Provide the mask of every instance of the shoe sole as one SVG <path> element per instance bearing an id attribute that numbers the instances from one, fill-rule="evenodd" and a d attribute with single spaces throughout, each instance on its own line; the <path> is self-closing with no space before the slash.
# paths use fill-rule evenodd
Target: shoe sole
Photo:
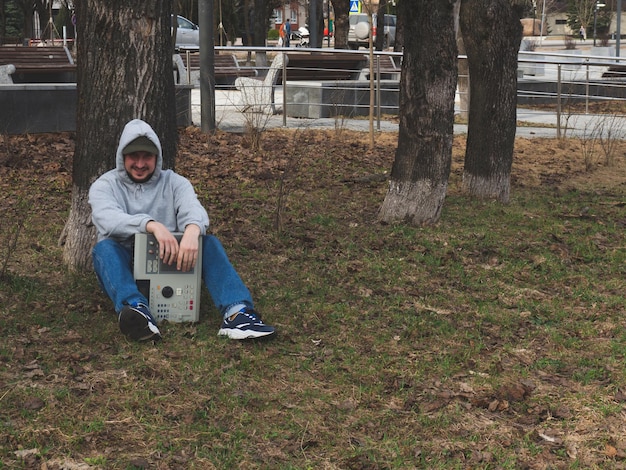
<path id="1" fill-rule="evenodd" d="M 162 337 L 150 329 L 148 323 L 150 322 L 141 313 L 131 309 L 123 309 L 121 313 L 120 312 L 119 324 L 121 332 L 132 340 L 139 341 L 158 340 Z"/>
<path id="2" fill-rule="evenodd" d="M 246 331 L 242 330 L 232 329 L 220 329 L 218 332 L 218 336 L 225 336 L 231 339 L 240 340 L 252 339 L 256 339 L 271 336 L 275 334 L 275 331 L 269 332 Z"/>

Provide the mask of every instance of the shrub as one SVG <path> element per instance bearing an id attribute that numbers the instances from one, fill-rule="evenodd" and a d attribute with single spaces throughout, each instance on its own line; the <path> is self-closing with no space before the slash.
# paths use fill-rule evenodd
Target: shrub
<path id="1" fill-rule="evenodd" d="M 574 37 L 572 36 L 565 36 L 564 39 L 565 50 L 571 50 L 576 49 L 576 41 Z"/>
<path id="2" fill-rule="evenodd" d="M 268 32 L 267 37 L 268 40 L 277 40 L 279 36 L 279 34 L 278 30 L 274 29 L 270 29 Z"/>

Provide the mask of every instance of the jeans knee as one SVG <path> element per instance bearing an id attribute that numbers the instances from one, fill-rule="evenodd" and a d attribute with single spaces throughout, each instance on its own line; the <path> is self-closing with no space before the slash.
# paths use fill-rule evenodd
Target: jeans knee
<path id="1" fill-rule="evenodd" d="M 209 249 L 217 245 L 220 245 L 220 243 L 216 236 L 212 235 L 204 235 L 202 241 L 203 245 L 203 249 Z"/>
<path id="2" fill-rule="evenodd" d="M 130 251 L 118 242 L 111 239 L 105 239 L 95 244 L 92 250 L 92 261 L 97 272 L 102 265 L 106 261 L 110 263 L 116 260 L 121 263 L 130 263 L 131 255 Z"/>

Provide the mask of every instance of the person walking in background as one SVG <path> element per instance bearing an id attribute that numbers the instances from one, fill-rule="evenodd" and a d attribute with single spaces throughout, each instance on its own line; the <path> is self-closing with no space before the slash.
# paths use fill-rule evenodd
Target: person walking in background
<path id="1" fill-rule="evenodd" d="M 586 31 L 583 25 L 582 24 L 579 31 L 580 39 L 581 41 L 585 41 L 586 39 Z"/>
<path id="2" fill-rule="evenodd" d="M 280 37 L 282 38 L 282 42 L 284 47 L 289 47 L 290 45 L 291 28 L 290 21 L 289 19 L 286 19 L 282 25 L 280 29 Z"/>

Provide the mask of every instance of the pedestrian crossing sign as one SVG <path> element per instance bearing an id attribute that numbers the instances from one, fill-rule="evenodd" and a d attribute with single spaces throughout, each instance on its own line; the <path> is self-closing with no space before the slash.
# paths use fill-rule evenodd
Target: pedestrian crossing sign
<path id="1" fill-rule="evenodd" d="M 359 0 L 350 0 L 350 6 L 349 13 L 359 13 L 360 11 L 360 9 Z"/>

